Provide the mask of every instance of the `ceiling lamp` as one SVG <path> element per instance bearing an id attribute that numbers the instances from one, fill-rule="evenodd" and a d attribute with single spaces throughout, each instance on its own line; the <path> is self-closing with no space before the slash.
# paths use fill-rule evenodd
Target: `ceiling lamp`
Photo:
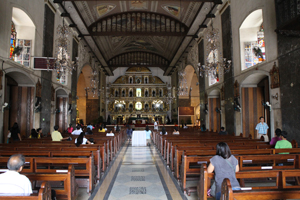
<path id="1" fill-rule="evenodd" d="M 230 70 L 231 64 L 231 60 L 227 60 L 226 58 L 223 58 L 222 54 L 219 50 L 220 46 L 219 37 L 219 30 L 215 28 L 213 28 L 213 21 L 211 27 L 211 28 L 207 34 L 206 38 L 207 40 L 207 57 L 205 66 L 200 64 L 202 63 L 198 63 L 198 68 L 196 68 L 196 71 L 198 75 L 202 77 L 204 76 L 208 76 L 212 78 L 217 79 L 225 73 L 229 72 Z"/>
<path id="2" fill-rule="evenodd" d="M 71 32 L 70 28 L 64 23 L 64 17 L 62 25 L 58 25 L 57 30 L 56 29 L 58 38 L 55 41 L 55 51 L 54 58 L 47 58 L 47 69 L 50 70 L 50 69 L 55 70 L 58 75 L 58 81 L 60 77 L 64 73 L 68 72 L 72 75 L 72 70 L 76 70 L 76 68 L 78 61 L 78 57 L 76 57 L 76 62 L 72 61 L 71 60 L 69 54 L 69 47 L 70 43 L 68 39 L 69 35 Z"/>

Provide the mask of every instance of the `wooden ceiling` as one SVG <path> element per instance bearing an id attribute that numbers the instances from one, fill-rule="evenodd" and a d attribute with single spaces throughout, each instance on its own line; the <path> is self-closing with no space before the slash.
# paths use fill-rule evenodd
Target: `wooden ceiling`
<path id="1" fill-rule="evenodd" d="M 157 1 L 135 1 L 127 0 L 123 1 L 87 0 L 86 1 L 72 0 L 65 1 L 61 0 L 53 0 L 53 2 L 58 4 L 62 9 L 62 13 L 68 13 L 72 26 L 78 31 L 79 36 L 101 64 L 107 75 L 112 75 L 114 70 L 119 67 L 143 66 L 143 65 L 160 67 L 165 70 L 165 75 L 170 75 L 172 69 L 195 42 L 194 38 L 196 38 L 200 30 L 204 28 L 212 14 L 216 12 L 217 5 L 223 2 L 220 0 L 200 0 L 190 1 L 186 0 L 176 1 L 167 0 Z"/>

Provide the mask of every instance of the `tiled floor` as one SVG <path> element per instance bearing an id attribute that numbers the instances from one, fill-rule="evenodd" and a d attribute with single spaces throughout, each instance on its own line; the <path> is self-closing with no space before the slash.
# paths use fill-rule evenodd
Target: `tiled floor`
<path id="1" fill-rule="evenodd" d="M 159 155 L 154 147 L 132 147 L 126 144 L 123 148 L 109 171 L 96 188 L 95 194 L 89 199 L 99 200 L 97 199 L 120 200 L 124 200 L 128 199 L 132 200 L 136 199 L 155 200 L 177 200 L 185 199 L 182 192 L 178 190 L 178 186 L 170 176 L 169 172 L 165 167 Z"/>

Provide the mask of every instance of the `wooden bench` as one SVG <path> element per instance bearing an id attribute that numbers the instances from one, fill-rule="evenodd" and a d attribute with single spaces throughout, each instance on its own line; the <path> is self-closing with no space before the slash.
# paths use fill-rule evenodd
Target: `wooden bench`
<path id="1" fill-rule="evenodd" d="M 5 194 L 0 194 L 0 200 L 24 200 L 51 200 L 51 187 L 49 183 L 47 182 L 43 182 L 41 185 L 39 190 L 38 193 L 34 193 L 29 196 L 5 196 Z"/>

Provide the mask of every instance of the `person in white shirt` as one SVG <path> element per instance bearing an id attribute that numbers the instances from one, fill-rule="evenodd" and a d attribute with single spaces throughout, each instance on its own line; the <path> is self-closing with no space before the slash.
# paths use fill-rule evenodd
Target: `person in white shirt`
<path id="1" fill-rule="evenodd" d="M 72 134 L 73 135 L 80 135 L 82 131 L 82 130 L 80 125 L 77 125 L 76 128 L 77 129 L 73 131 Z"/>
<path id="2" fill-rule="evenodd" d="M 156 120 L 154 123 L 154 130 L 157 130 L 158 132 L 158 122 Z"/>
<path id="3" fill-rule="evenodd" d="M 174 127 L 173 135 L 179 135 L 180 134 L 177 127 Z"/>
<path id="4" fill-rule="evenodd" d="M 8 170 L 7 172 L 0 174 L 0 193 L 5 194 L 3 193 L 16 196 L 28 196 L 32 193 L 32 189 L 30 180 L 24 175 L 19 174 L 22 170 L 25 163 L 25 159 L 23 155 L 19 154 L 15 154 L 10 157 L 7 164 Z"/>
<path id="5" fill-rule="evenodd" d="M 78 148 L 81 144 L 94 144 L 92 143 L 87 139 L 85 137 L 85 133 L 83 132 L 81 132 L 78 138 L 75 139 L 75 143 Z"/>
<path id="6" fill-rule="evenodd" d="M 183 127 L 183 129 L 188 129 L 188 127 L 186 123 Z"/>
<path id="7" fill-rule="evenodd" d="M 113 134 L 112 129 L 110 129 L 110 132 L 105 135 L 108 136 L 114 136 L 114 132 Z"/>

